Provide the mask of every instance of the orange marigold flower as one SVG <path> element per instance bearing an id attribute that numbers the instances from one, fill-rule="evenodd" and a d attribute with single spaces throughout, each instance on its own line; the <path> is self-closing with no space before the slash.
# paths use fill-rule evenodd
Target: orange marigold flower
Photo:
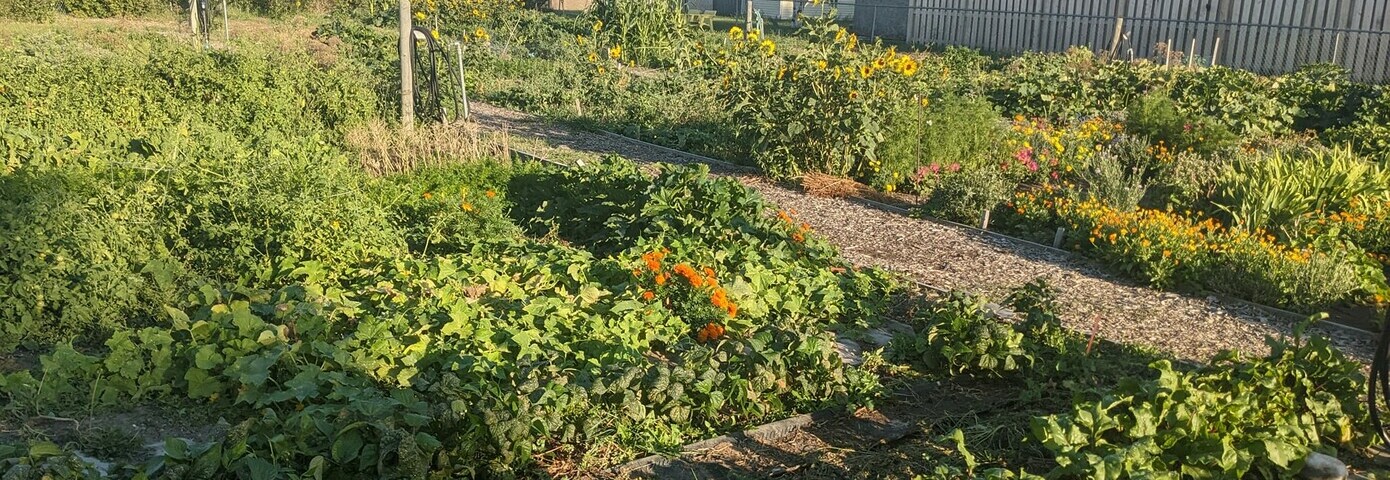
<path id="1" fill-rule="evenodd" d="M 425 192 L 422 196 L 424 199 L 429 200 L 433 198 L 433 194 L 430 192 Z"/>
<path id="2" fill-rule="evenodd" d="M 647 301 L 650 301 L 654 299 L 655 295 L 652 291 L 644 291 L 642 294 L 642 298 Z"/>
<path id="3" fill-rule="evenodd" d="M 716 276 L 715 272 L 712 268 L 708 267 L 704 267 L 703 270 L 704 275 L 708 278 L 712 279 Z"/>
<path id="4" fill-rule="evenodd" d="M 723 337 L 726 332 L 724 326 L 714 323 L 708 323 L 698 331 L 696 337 L 698 341 L 703 342 L 713 341 Z"/>
<path id="5" fill-rule="evenodd" d="M 485 195 L 489 198 L 495 198 L 497 194 L 496 193 L 495 191 L 491 190 L 486 190 Z"/>
<path id="6" fill-rule="evenodd" d="M 464 202 L 461 207 L 465 212 L 470 212 L 474 211 L 475 207 L 471 204 L 472 203 Z"/>
<path id="7" fill-rule="evenodd" d="M 658 274 L 655 278 L 654 280 L 657 285 L 664 285 L 666 282 L 666 278 L 665 274 Z"/>
<path id="8" fill-rule="evenodd" d="M 795 242 L 800 243 L 804 241 L 804 238 L 803 234 L 799 232 L 795 232 L 794 234 L 793 232 L 792 238 Z"/>

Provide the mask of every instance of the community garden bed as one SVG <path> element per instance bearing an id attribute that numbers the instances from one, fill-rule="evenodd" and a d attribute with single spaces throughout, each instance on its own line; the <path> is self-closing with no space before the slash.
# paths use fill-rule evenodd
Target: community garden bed
<path id="1" fill-rule="evenodd" d="M 1374 439 L 1363 402 L 1364 366 L 1301 327 L 1254 356 L 1226 352 L 1198 366 L 1063 328 L 1056 291 L 1042 280 L 983 297 L 961 291 L 928 296 L 895 274 L 856 265 L 813 227 L 736 179 L 711 175 L 703 165 L 640 165 L 618 157 L 568 168 L 513 158 L 507 145 L 464 124 L 395 126 L 384 5 L 344 3 L 318 29 L 340 52 L 241 42 L 206 50 L 172 34 L 72 33 L 27 24 L 22 37 L 0 45 L 0 434 L 0 474 L 8 478 L 419 478 L 603 477 L 627 461 L 785 418 L 826 411 L 906 414 L 921 442 L 907 443 L 890 471 L 875 472 L 876 462 L 838 452 L 782 473 L 791 475 L 1037 478 L 1122 478 L 1158 472 L 1176 476 L 1288 478 L 1316 451 L 1358 462 Z M 770 40 L 752 32 L 698 34 L 642 23 L 672 21 L 642 1 L 603 1 L 595 16 L 562 17 L 525 10 L 510 0 L 429 3 L 417 16 L 470 43 L 466 60 L 487 98 L 575 111 L 572 118 L 733 160 L 748 159 L 777 179 L 817 171 L 864 180 L 891 192 L 906 184 L 874 154 L 898 131 L 882 112 L 911 116 L 948 99 L 922 90 L 929 60 L 870 46 L 827 21 L 812 21 L 794 40 Z M 806 97 L 770 98 L 778 81 L 801 74 L 804 88 L 841 110 L 796 116 L 787 111 Z M 1304 251 L 1252 236 L 1250 245 L 1297 263 Z M 867 346 L 850 365 L 836 346 L 848 339 Z M 893 393 L 921 392 L 941 409 L 925 410 Z M 640 65 L 684 71 L 684 76 L 629 74 Z M 906 325 L 881 342 L 867 339 L 889 321 Z M 1314 292 L 1270 292 L 1310 305 Z M 534 74 L 574 88 L 553 89 Z"/>

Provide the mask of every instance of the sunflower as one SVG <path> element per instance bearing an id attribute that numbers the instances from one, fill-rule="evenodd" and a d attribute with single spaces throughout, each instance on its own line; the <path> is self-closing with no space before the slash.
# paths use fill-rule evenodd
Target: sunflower
<path id="1" fill-rule="evenodd" d="M 859 72 L 862 78 L 867 79 L 871 78 L 874 72 L 870 65 L 865 65 L 860 67 Z"/>
<path id="2" fill-rule="evenodd" d="M 612 59 L 618 59 L 622 57 L 623 51 L 621 45 L 615 45 L 609 49 L 609 57 Z"/>
<path id="3" fill-rule="evenodd" d="M 743 39 L 745 35 L 743 31 L 740 27 L 735 26 L 730 29 L 729 34 L 730 39 L 734 40 L 738 40 Z"/>
<path id="4" fill-rule="evenodd" d="M 901 71 L 903 75 L 908 76 L 912 76 L 916 74 L 919 68 L 919 63 L 914 60 L 909 59 L 902 63 Z"/>
<path id="5" fill-rule="evenodd" d="M 770 40 L 763 40 L 760 45 L 761 49 L 765 56 L 770 56 L 774 55 L 776 51 L 776 47 L 775 43 Z"/>

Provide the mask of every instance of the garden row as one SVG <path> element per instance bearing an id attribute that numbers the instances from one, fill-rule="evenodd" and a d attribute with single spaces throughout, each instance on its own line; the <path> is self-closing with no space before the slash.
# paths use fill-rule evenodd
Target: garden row
<path id="1" fill-rule="evenodd" d="M 518 8 L 514 2 L 480 0 L 426 5 L 420 15 L 444 36 L 465 39 L 469 82 L 483 99 L 562 120 L 584 123 L 676 148 L 752 165 L 781 180 L 823 174 L 856 179 L 913 204 L 925 215 L 978 224 L 987 210 L 1007 233 L 1050 241 L 1058 226 L 1074 232 L 1072 245 L 1159 287 L 1212 290 L 1271 305 L 1312 312 L 1342 302 L 1383 304 L 1390 291 L 1378 260 L 1390 251 L 1390 175 L 1382 161 L 1390 103 L 1384 87 L 1353 83 L 1339 66 L 1313 65 L 1286 76 L 1266 77 L 1227 68 L 1170 69 L 1155 61 L 1107 61 L 1085 50 L 997 59 L 953 47 L 939 53 L 908 51 L 863 41 L 827 18 L 807 18 L 795 35 L 773 38 L 736 27 L 727 32 L 702 32 L 687 25 L 672 3 L 603 0 L 586 16 L 561 16 Z M 386 5 L 342 4 L 320 34 L 343 37 L 364 63 L 388 70 L 390 32 L 376 27 L 391 22 Z M 1085 205 L 1086 213 L 1058 209 Z"/>
<path id="2" fill-rule="evenodd" d="M 1008 300 L 1023 321 L 1009 324 L 985 312 L 984 300 L 960 294 L 933 300 L 902 292 L 888 274 L 853 268 L 791 212 L 779 212 L 733 180 L 712 178 L 699 167 L 660 167 L 655 173 L 618 159 L 570 171 L 492 157 L 450 127 L 422 127 L 416 141 L 437 146 L 375 156 L 400 145 L 378 135 L 385 78 L 351 58 L 325 66 L 300 53 L 250 45 L 206 53 L 162 37 L 100 34 L 91 39 L 50 32 L 4 47 L 0 62 L 0 308 L 4 361 L 0 363 L 0 472 L 12 478 L 402 478 L 593 476 L 614 463 L 798 412 L 870 404 L 897 381 L 1003 376 L 1026 387 L 1016 392 L 1034 432 L 978 469 L 981 475 L 1087 478 L 1161 472 L 1201 476 L 1284 478 L 1297 473 L 1311 450 L 1353 456 L 1372 441 L 1360 401 L 1361 368 L 1320 339 L 1277 341 L 1268 359 L 1223 357 L 1202 369 L 1175 368 L 1139 352 L 1090 347 L 1091 340 L 1061 331 L 1047 287 L 1028 285 Z M 225 433 L 195 438 L 166 437 L 153 452 L 139 433 L 100 419 L 141 409 L 226 423 Z M 845 366 L 834 349 L 834 335 L 855 336 L 887 318 L 903 319 L 914 327 L 861 367 Z M 976 472 L 967 454 L 940 461 L 945 476 Z M 53 418 L 76 419 L 76 427 L 52 428 Z M 961 441 L 960 452 L 983 446 Z M 371 177 L 362 166 L 390 173 Z"/>

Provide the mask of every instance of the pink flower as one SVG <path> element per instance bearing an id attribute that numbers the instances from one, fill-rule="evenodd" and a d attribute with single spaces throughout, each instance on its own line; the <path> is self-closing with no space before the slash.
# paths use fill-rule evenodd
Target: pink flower
<path id="1" fill-rule="evenodd" d="M 1054 171 L 1050 173 L 1051 177 L 1051 178 L 1055 180 L 1059 178 L 1059 176 L 1058 172 Z"/>
<path id="2" fill-rule="evenodd" d="M 947 168 L 948 172 L 954 173 L 960 171 L 961 167 L 962 166 L 958 163 L 951 163 Z"/>

